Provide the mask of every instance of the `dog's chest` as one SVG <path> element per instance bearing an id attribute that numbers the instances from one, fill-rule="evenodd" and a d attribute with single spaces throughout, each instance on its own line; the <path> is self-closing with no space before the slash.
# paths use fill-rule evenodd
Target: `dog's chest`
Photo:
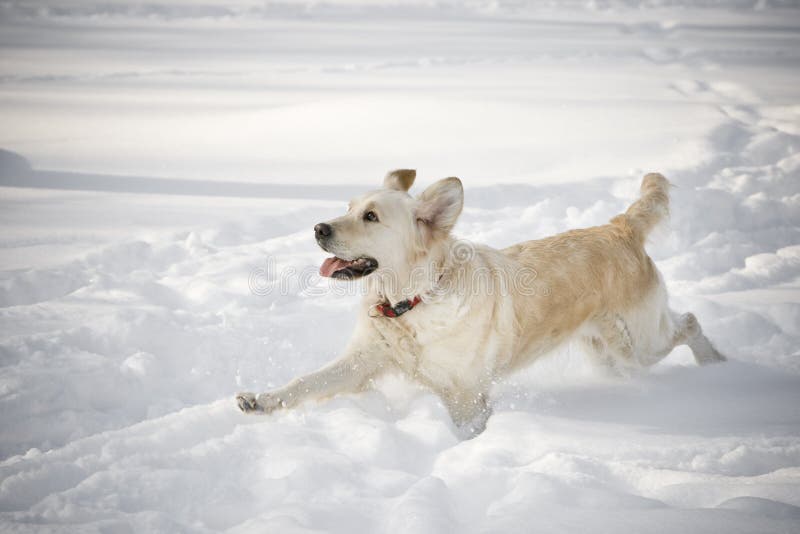
<path id="1" fill-rule="evenodd" d="M 408 374 L 445 387 L 472 381 L 480 364 L 478 356 L 478 348 L 481 344 L 480 334 L 466 317 L 462 316 L 449 301 L 435 303 L 426 303 L 403 315 L 394 326 L 396 331 L 401 332 L 397 344 L 399 349 L 395 354 L 401 368 Z"/>

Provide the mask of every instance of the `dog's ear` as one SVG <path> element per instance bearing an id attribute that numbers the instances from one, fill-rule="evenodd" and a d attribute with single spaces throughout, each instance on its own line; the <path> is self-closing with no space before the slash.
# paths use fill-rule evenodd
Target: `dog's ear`
<path id="1" fill-rule="evenodd" d="M 389 172 L 384 179 L 384 187 L 395 190 L 402 191 L 408 191 L 414 182 L 416 175 L 416 170 L 406 169 L 400 169 Z"/>
<path id="2" fill-rule="evenodd" d="M 456 176 L 437 181 L 426 189 L 418 198 L 419 203 L 416 214 L 417 220 L 421 223 L 435 236 L 442 236 L 448 234 L 455 224 L 462 210 L 463 204 L 463 187 L 461 182 Z"/>

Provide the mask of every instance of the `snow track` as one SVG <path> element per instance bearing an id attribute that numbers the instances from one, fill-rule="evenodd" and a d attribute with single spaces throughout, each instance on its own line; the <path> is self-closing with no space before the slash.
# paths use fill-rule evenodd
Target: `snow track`
<path id="1" fill-rule="evenodd" d="M 0 168 L 0 532 L 394 532 L 685 532 L 768 533 L 800 530 L 800 125 L 800 9 L 793 2 L 611 2 L 323 3 L 207 2 L 197 7 L 175 0 L 139 6 L 70 0 L 46 8 L 25 0 L 0 5 L 2 147 L 28 156 L 35 170 Z M 313 243 L 312 226 L 343 211 L 346 192 L 376 186 L 383 171 L 416 165 L 422 184 L 457 173 L 466 184 L 466 207 L 455 233 L 497 247 L 577 227 L 604 223 L 634 199 L 642 173 L 658 169 L 673 181 L 671 222 L 655 231 L 647 248 L 665 275 L 675 309 L 694 312 L 729 362 L 698 369 L 687 349 L 679 349 L 649 372 L 622 381 L 603 377 L 570 345 L 495 389 L 495 414 L 477 439 L 460 442 L 443 406 L 430 394 L 398 378 L 385 378 L 376 390 L 261 418 L 242 415 L 232 399 L 235 391 L 268 389 L 332 360 L 348 338 L 358 291 L 314 275 L 324 254 Z"/>

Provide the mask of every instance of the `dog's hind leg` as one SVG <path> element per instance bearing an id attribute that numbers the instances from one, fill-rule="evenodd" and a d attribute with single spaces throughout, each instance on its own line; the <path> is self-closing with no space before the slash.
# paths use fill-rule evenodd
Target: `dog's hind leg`
<path id="1" fill-rule="evenodd" d="M 633 349 L 632 360 L 642 367 L 650 366 L 660 361 L 679 345 L 689 345 L 697 363 L 701 365 L 725 360 L 724 356 L 719 353 L 704 334 L 696 317 L 691 313 L 679 314 L 670 309 L 667 291 L 662 278 L 659 276 L 658 285 L 634 307 L 624 312 L 624 321 L 628 326 Z"/>
<path id="2" fill-rule="evenodd" d="M 701 365 L 725 361 L 726 359 L 713 345 L 703 333 L 702 329 L 695 315 L 691 313 L 678 314 L 670 310 L 665 310 L 662 320 L 671 325 L 671 335 L 665 336 L 663 344 L 654 351 L 654 356 L 659 360 L 669 354 L 677 346 L 687 344 L 692 351 L 696 362 Z"/>
<path id="3" fill-rule="evenodd" d="M 626 375 L 626 370 L 634 366 L 634 342 L 625 319 L 619 314 L 607 313 L 592 319 L 588 325 L 589 333 L 583 336 L 581 340 L 585 350 L 592 358 L 593 363 L 599 364 L 603 368 L 615 375 Z"/>
<path id="4" fill-rule="evenodd" d="M 677 314 L 665 306 L 661 312 L 657 321 L 648 321 L 644 318 L 630 322 L 620 315 L 606 315 L 594 319 L 590 324 L 590 334 L 585 335 L 581 340 L 586 351 L 592 356 L 594 361 L 618 376 L 627 374 L 626 370 L 653 365 L 669 355 L 674 348 L 680 345 L 689 345 L 696 361 L 700 366 L 727 360 L 713 345 L 703 333 L 699 323 L 693 313 Z"/>

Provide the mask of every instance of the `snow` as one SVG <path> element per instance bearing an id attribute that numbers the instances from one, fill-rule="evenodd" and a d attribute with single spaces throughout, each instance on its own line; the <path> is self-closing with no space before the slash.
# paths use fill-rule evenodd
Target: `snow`
<path id="1" fill-rule="evenodd" d="M 49 4 L 22 1 L 0 4 L 0 147 L 25 156 L 31 165 L 0 152 L 0 530 L 12 532 L 684 532 L 792 532 L 800 529 L 800 89 L 800 6 L 789 1 L 397 2 L 155 2 L 144 5 L 73 0 Z M 496 409 L 484 434 L 463 442 L 436 397 L 398 377 L 387 377 L 375 390 L 260 418 L 241 415 L 232 399 L 236 390 L 267 390 L 333 359 L 349 338 L 359 287 L 321 279 L 315 273 L 325 255 L 313 243 L 312 225 L 341 213 L 350 194 L 376 186 L 387 169 L 411 166 L 420 169 L 418 189 L 438 178 L 458 174 L 466 184 L 466 207 L 455 233 L 498 247 L 575 227 L 602 223 L 628 206 L 645 171 L 660 170 L 674 182 L 671 222 L 653 233 L 648 249 L 665 276 L 676 310 L 692 311 L 730 362 L 698 369 L 684 348 L 640 376 L 612 380 L 588 363 L 577 347 L 569 346 L 495 388 Z"/>

